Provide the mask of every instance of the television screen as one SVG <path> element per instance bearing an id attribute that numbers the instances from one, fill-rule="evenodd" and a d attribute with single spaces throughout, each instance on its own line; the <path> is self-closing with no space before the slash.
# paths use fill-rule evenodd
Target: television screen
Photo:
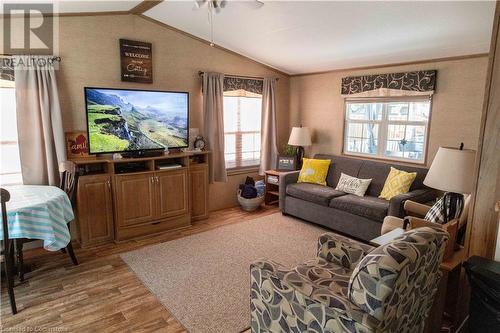
<path id="1" fill-rule="evenodd" d="M 120 152 L 155 149 L 174 148 L 188 147 L 188 122 L 189 116 L 188 112 L 189 94 L 185 92 L 176 92 L 93 88 L 85 87 L 85 93 L 89 150 L 91 154 Z"/>

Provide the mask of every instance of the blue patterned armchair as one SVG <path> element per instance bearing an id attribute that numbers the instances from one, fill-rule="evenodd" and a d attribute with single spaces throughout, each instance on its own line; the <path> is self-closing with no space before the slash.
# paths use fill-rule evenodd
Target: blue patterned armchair
<path id="1" fill-rule="evenodd" d="M 410 230 L 400 237 L 385 245 L 375 248 L 332 233 L 323 234 L 319 239 L 317 257 L 291 269 L 284 268 L 280 264 L 267 260 L 261 260 L 251 264 L 251 329 L 253 333 L 269 332 L 298 333 L 302 332 L 349 333 L 385 332 L 394 333 L 419 333 L 423 331 L 426 318 L 431 308 L 441 275 L 439 267 L 449 235 L 443 230 L 426 227 Z"/>

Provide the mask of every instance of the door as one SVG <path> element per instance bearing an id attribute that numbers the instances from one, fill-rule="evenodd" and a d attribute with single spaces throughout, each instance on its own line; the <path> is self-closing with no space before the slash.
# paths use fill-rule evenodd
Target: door
<path id="1" fill-rule="evenodd" d="M 79 178 L 77 190 L 77 209 L 81 241 L 83 247 L 113 240 L 113 220 L 112 197 L 110 176 L 106 175 L 95 175 L 93 176 L 83 176 Z"/>
<path id="2" fill-rule="evenodd" d="M 190 174 L 190 178 L 191 212 L 191 219 L 196 220 L 202 219 L 208 217 L 208 165 L 204 165 L 200 166 L 191 167 Z"/>
<path id="3" fill-rule="evenodd" d="M 116 186 L 115 191 L 117 225 L 122 227 L 131 226 L 152 221 L 155 217 L 155 182 L 154 173 L 148 173 L 124 175 L 119 175 L 115 176 L 115 182 Z"/>
<path id="4" fill-rule="evenodd" d="M 188 212 L 188 187 L 187 172 L 186 168 L 181 170 L 161 172 L 155 173 L 157 186 L 157 200 L 158 198 L 157 206 L 159 218 L 163 218 L 185 214 Z"/>

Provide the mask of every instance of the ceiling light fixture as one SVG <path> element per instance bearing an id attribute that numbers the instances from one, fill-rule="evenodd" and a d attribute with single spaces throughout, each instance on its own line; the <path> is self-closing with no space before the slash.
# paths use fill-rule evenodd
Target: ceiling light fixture
<path id="1" fill-rule="evenodd" d="M 214 39 L 214 18 L 213 13 L 220 13 L 223 8 L 225 8 L 228 0 L 195 0 L 195 5 L 196 9 L 200 9 L 206 4 L 208 15 L 208 20 L 210 27 L 210 46 L 213 47 L 215 46 Z M 259 0 L 255 0 L 250 3 L 256 4 L 258 9 L 264 5 L 264 2 Z"/>

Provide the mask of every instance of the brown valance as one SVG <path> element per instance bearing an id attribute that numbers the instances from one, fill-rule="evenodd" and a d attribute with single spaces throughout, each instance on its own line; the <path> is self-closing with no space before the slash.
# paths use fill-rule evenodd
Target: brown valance
<path id="1" fill-rule="evenodd" d="M 227 91 L 244 90 L 253 93 L 258 94 L 262 94 L 263 88 L 263 80 L 247 78 L 234 77 L 230 76 L 224 76 L 224 84 L 223 88 L 225 92 Z"/>
<path id="2" fill-rule="evenodd" d="M 12 63 L 12 58 L 10 57 L 0 57 L 0 78 L 1 80 L 14 81 L 14 69 Z"/>
<path id="3" fill-rule="evenodd" d="M 375 90 L 384 89 L 416 92 L 421 93 L 427 92 L 431 94 L 435 91 L 437 70 L 427 70 L 425 71 L 419 71 L 396 73 L 383 74 L 359 76 L 348 77 L 342 78 L 341 95 L 353 95 Z"/>

